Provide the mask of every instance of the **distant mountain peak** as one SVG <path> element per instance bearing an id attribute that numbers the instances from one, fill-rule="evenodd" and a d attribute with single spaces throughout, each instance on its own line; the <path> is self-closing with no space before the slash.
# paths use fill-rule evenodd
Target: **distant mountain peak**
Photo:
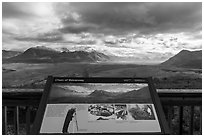
<path id="1" fill-rule="evenodd" d="M 99 97 L 103 97 L 101 96 L 105 97 L 103 96 L 108 96 L 112 95 L 112 93 L 104 90 L 95 90 L 88 96 Z"/>
<path id="2" fill-rule="evenodd" d="M 184 49 L 179 52 L 180 53 L 190 53 L 191 51 Z"/>
<path id="3" fill-rule="evenodd" d="M 35 47 L 32 47 L 26 50 L 23 54 L 29 57 L 38 56 L 46 56 L 54 53 L 58 53 L 59 52 L 55 50 L 44 46 L 39 46 Z"/>
<path id="4" fill-rule="evenodd" d="M 185 68 L 202 68 L 202 50 L 191 51 L 187 50 L 183 50 L 181 51 L 177 54 L 161 64 L 161 65 L 168 66 L 182 67 Z"/>
<path id="5" fill-rule="evenodd" d="M 189 53 L 202 52 L 202 50 L 197 50 L 191 51 L 184 49 L 179 52 L 180 53 Z"/>
<path id="6" fill-rule="evenodd" d="M 89 52 L 81 50 L 76 51 L 72 51 L 66 50 L 61 52 L 44 46 L 39 46 L 35 47 L 32 47 L 28 49 L 24 52 L 15 57 L 14 57 L 7 61 L 13 62 L 17 62 L 38 63 L 49 63 L 72 62 L 95 62 L 102 61 L 106 61 L 110 58 L 108 56 L 102 53 L 98 52 Z"/>
<path id="7" fill-rule="evenodd" d="M 34 49 L 43 50 L 54 51 L 58 52 L 57 51 L 51 48 L 44 46 L 35 46 L 37 47 L 32 47 L 28 49 Z"/>
<path id="8" fill-rule="evenodd" d="M 61 52 L 69 52 L 71 51 L 67 48 L 65 47 L 61 47 L 63 48 L 60 48 Z"/>

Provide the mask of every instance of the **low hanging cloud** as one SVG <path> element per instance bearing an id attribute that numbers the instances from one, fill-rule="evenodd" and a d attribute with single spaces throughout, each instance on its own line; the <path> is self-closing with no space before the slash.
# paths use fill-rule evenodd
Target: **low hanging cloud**
<path id="1" fill-rule="evenodd" d="M 15 40 L 22 41 L 26 41 L 33 42 L 31 41 L 38 42 L 61 42 L 59 41 L 63 40 L 61 36 L 56 36 L 52 37 L 16 37 Z"/>
<path id="2" fill-rule="evenodd" d="M 42 33 L 44 34 L 39 34 L 36 36 L 29 36 L 31 37 L 25 36 L 17 36 L 13 38 L 16 40 L 20 41 L 24 41 L 33 42 L 31 41 L 36 42 L 59 42 L 63 41 L 63 37 L 62 37 L 61 33 L 60 33 L 56 31 L 51 31 L 53 32 Z"/>

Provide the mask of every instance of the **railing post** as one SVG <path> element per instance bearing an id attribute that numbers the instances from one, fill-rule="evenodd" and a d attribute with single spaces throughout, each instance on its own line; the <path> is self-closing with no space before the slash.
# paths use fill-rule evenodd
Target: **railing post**
<path id="1" fill-rule="evenodd" d="M 170 129 L 172 129 L 172 124 L 173 110 L 173 106 L 168 106 L 168 112 L 167 110 L 168 114 L 168 124 Z"/>
<path id="2" fill-rule="evenodd" d="M 14 127 L 15 135 L 18 135 L 19 133 L 19 106 L 16 106 L 14 109 Z"/>
<path id="3" fill-rule="evenodd" d="M 2 110 L 3 108 L 2 115 L 2 134 L 5 135 L 7 134 L 7 106 L 3 106 Z"/>
<path id="4" fill-rule="evenodd" d="M 183 131 L 183 106 L 179 106 L 179 134 L 182 135 Z"/>
<path id="5" fill-rule="evenodd" d="M 26 109 L 26 134 L 29 135 L 30 133 L 30 106 L 27 106 Z"/>
<path id="6" fill-rule="evenodd" d="M 202 104 L 200 107 L 200 133 L 202 136 Z"/>
<path id="7" fill-rule="evenodd" d="M 190 119 L 190 128 L 189 132 L 190 130 L 190 135 L 193 135 L 194 121 L 193 123 L 194 117 L 194 106 L 191 106 L 191 110 Z"/>

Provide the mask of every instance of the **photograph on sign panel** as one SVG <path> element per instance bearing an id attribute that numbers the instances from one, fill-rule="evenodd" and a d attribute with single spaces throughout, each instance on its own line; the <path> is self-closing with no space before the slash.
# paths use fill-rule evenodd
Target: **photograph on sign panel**
<path id="1" fill-rule="evenodd" d="M 152 101 L 149 89 L 148 84 L 144 83 L 143 84 L 139 83 L 65 83 L 63 84 L 53 84 L 49 98 L 49 103 L 152 103 Z"/>
<path id="2" fill-rule="evenodd" d="M 146 104 L 128 104 L 128 110 L 129 116 L 129 120 L 155 120 L 155 115 L 153 110 L 152 105 Z"/>
<path id="3" fill-rule="evenodd" d="M 94 105 L 90 105 L 88 108 L 88 119 L 89 121 L 108 120 L 115 120 L 114 109 L 114 105 L 112 104 L 92 104 Z"/>
<path id="4" fill-rule="evenodd" d="M 128 118 L 127 105 L 125 104 L 117 104 L 113 105 L 115 106 L 115 112 L 116 120 L 128 120 Z"/>

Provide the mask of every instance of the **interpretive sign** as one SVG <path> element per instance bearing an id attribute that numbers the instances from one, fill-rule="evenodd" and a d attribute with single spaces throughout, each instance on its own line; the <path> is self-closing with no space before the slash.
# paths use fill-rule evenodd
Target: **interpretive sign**
<path id="1" fill-rule="evenodd" d="M 41 101 L 37 114 L 33 129 L 33 134 L 168 134 L 168 127 L 167 127 L 163 111 L 157 94 L 152 82 L 151 78 L 85 78 L 53 77 L 49 76 L 46 85 Z"/>

